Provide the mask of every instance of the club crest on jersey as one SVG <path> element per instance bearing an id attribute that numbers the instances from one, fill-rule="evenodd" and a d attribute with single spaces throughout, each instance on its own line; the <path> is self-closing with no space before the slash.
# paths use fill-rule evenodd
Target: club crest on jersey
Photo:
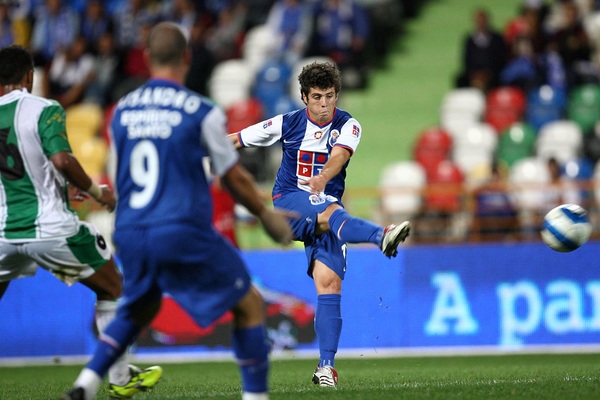
<path id="1" fill-rule="evenodd" d="M 334 146 L 334 145 L 337 141 L 340 135 L 340 133 L 337 129 L 333 129 L 330 133 L 329 142 L 330 146 Z"/>
<path id="2" fill-rule="evenodd" d="M 335 197 L 330 195 L 326 195 L 326 194 L 322 192 L 318 194 L 312 194 L 309 196 L 309 200 L 312 205 L 319 205 L 324 203 L 327 201 L 334 203 L 338 201 L 339 200 Z"/>
<path id="3" fill-rule="evenodd" d="M 323 133 L 322 131 L 318 131 L 314 133 L 314 138 L 317 140 L 321 139 L 323 137 Z"/>
<path id="4" fill-rule="evenodd" d="M 267 129 L 268 127 L 272 125 L 272 120 L 270 120 L 266 121 L 263 125 L 263 129 Z"/>

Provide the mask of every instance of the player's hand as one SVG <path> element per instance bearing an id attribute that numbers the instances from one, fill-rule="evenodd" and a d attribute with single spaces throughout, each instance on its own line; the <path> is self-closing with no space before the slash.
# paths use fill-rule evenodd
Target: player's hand
<path id="1" fill-rule="evenodd" d="M 68 184 L 68 197 L 69 201 L 74 201 L 78 202 L 86 200 L 90 198 L 91 196 L 86 192 L 78 188 L 71 184 Z"/>
<path id="2" fill-rule="evenodd" d="M 111 212 L 115 209 L 116 205 L 116 199 L 113 192 L 108 185 L 100 185 L 100 187 L 102 191 L 102 195 L 97 200 L 97 201 Z"/>
<path id="3" fill-rule="evenodd" d="M 269 236 L 276 242 L 285 245 L 290 244 L 293 238 L 293 233 L 288 221 L 287 219 L 295 217 L 292 213 L 279 210 L 273 210 L 265 208 L 261 214 L 258 217 Z"/>
<path id="4" fill-rule="evenodd" d="M 302 185 L 306 185 L 310 187 L 310 190 L 311 194 L 316 194 L 323 193 L 325 190 L 325 186 L 326 188 L 327 181 L 323 176 L 319 175 L 315 175 L 307 180 L 299 182 Z"/>

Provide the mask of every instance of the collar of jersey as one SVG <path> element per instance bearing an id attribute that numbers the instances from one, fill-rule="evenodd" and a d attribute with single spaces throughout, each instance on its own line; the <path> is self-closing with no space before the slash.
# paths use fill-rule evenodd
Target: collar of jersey
<path id="1" fill-rule="evenodd" d="M 337 111 L 337 106 L 334 110 L 334 112 L 331 119 L 328 121 L 322 124 L 320 124 L 312 119 L 310 116 L 310 114 L 308 112 L 308 108 L 305 109 L 305 112 L 308 119 L 314 124 L 320 127 L 323 127 L 328 125 L 332 122 L 336 115 Z"/>

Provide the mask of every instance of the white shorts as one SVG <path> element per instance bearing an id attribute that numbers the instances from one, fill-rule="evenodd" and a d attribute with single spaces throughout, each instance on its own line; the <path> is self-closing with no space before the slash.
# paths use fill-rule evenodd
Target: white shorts
<path id="1" fill-rule="evenodd" d="M 0 282 L 35 275 L 39 265 L 70 286 L 79 280 L 87 278 L 111 259 L 111 252 L 102 236 L 94 226 L 84 221 L 80 221 L 78 233 L 70 237 L 31 241 L 27 242 L 13 242 L 0 240 Z"/>

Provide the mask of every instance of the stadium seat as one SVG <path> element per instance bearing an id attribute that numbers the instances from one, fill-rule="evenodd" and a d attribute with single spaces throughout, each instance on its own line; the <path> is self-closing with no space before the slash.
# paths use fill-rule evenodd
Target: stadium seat
<path id="1" fill-rule="evenodd" d="M 527 95 L 527 107 L 525 115 L 525 121 L 531 125 L 538 132 L 541 127 L 547 123 L 561 119 L 564 117 L 567 100 L 565 93 L 559 90 L 554 89 L 546 84 L 536 89 L 529 91 Z"/>
<path id="2" fill-rule="evenodd" d="M 422 206 L 422 191 L 426 184 L 427 180 L 426 174 L 424 169 L 418 162 L 412 161 L 401 161 L 386 166 L 382 172 L 379 187 L 382 214 L 387 218 L 393 217 L 407 219 L 419 213 Z"/>
<path id="3" fill-rule="evenodd" d="M 534 155 L 535 145 L 537 137 L 532 127 L 525 123 L 516 123 L 507 129 L 500 135 L 496 154 L 496 161 L 510 167 L 517 161 L 524 158 L 530 157 Z"/>
<path id="4" fill-rule="evenodd" d="M 441 161 L 433 173 L 428 179 L 428 187 L 424 196 L 425 204 L 425 208 L 429 210 L 444 213 L 453 213 L 461 210 L 461 191 L 464 175 L 461 170 L 456 164 L 449 160 Z"/>
<path id="5" fill-rule="evenodd" d="M 269 27 L 263 24 L 255 26 L 249 29 L 244 38 L 242 45 L 242 56 L 247 63 L 249 67 L 253 72 L 257 72 L 271 56 L 277 44 L 277 37 Z"/>
<path id="6" fill-rule="evenodd" d="M 244 128 L 259 122 L 263 119 L 263 109 L 261 104 L 256 98 L 250 98 L 231 105 L 225 111 L 227 116 L 229 127 L 229 132 L 237 132 Z"/>
<path id="7" fill-rule="evenodd" d="M 413 159 L 422 165 L 429 176 L 436 167 L 438 163 L 449 158 L 450 153 L 452 146 L 452 138 L 447 131 L 439 127 L 431 127 L 421 132 L 417 138 L 413 147 Z"/>
<path id="8" fill-rule="evenodd" d="M 521 89 L 514 87 L 499 87 L 489 92 L 486 97 L 486 109 L 484 117 L 485 122 L 493 126 L 498 133 L 502 132 L 513 124 L 523 119 L 527 103 L 525 95 Z"/>
<path id="9" fill-rule="evenodd" d="M 289 83 L 291 72 L 291 68 L 284 63 L 271 61 L 267 61 L 258 72 L 252 90 L 252 95 L 258 99 L 262 104 L 265 116 L 270 116 L 278 114 L 277 110 L 283 98 L 288 97 Z"/>
<path id="10" fill-rule="evenodd" d="M 235 103 L 243 101 L 250 97 L 251 87 L 255 73 L 246 61 L 242 59 L 234 59 L 221 62 L 215 66 L 209 80 L 209 95 L 216 103 L 224 109 L 226 109 Z"/>
<path id="11" fill-rule="evenodd" d="M 567 118 L 578 124 L 585 135 L 589 134 L 594 128 L 596 122 L 600 120 L 600 85 L 590 83 L 573 88 L 569 96 L 569 100 L 567 108 Z"/>
<path id="12" fill-rule="evenodd" d="M 84 169 L 93 179 L 97 181 L 101 179 L 105 173 L 106 163 L 108 155 L 108 147 L 104 140 L 98 136 L 90 137 L 82 141 L 71 143 L 72 150 L 74 155 L 79 161 L 81 165 Z"/>
<path id="13" fill-rule="evenodd" d="M 488 123 L 474 123 L 474 124 L 460 135 L 454 137 L 451 159 L 461 170 L 466 177 L 470 176 L 473 169 L 492 164 L 496 150 L 498 138 L 494 128 Z"/>
<path id="14" fill-rule="evenodd" d="M 549 159 L 551 157 L 555 158 L 562 164 L 570 160 L 578 157 L 581 151 L 583 142 L 583 135 L 579 126 L 575 122 L 567 120 L 558 120 L 545 124 L 539 132 L 536 143 L 536 153 L 538 157 Z"/>
<path id="15" fill-rule="evenodd" d="M 485 96 L 481 90 L 474 88 L 461 88 L 452 90 L 445 95 L 440 108 L 439 118 L 440 126 L 447 130 L 453 136 L 459 135 L 474 123 L 481 121 L 485 110 Z"/>
<path id="16" fill-rule="evenodd" d="M 549 169 L 546 160 L 538 157 L 529 157 L 516 161 L 510 170 L 509 179 L 510 184 L 514 187 L 515 193 L 515 204 L 518 209 L 526 211 L 536 211 L 545 207 L 546 201 L 545 189 L 551 178 Z"/>

